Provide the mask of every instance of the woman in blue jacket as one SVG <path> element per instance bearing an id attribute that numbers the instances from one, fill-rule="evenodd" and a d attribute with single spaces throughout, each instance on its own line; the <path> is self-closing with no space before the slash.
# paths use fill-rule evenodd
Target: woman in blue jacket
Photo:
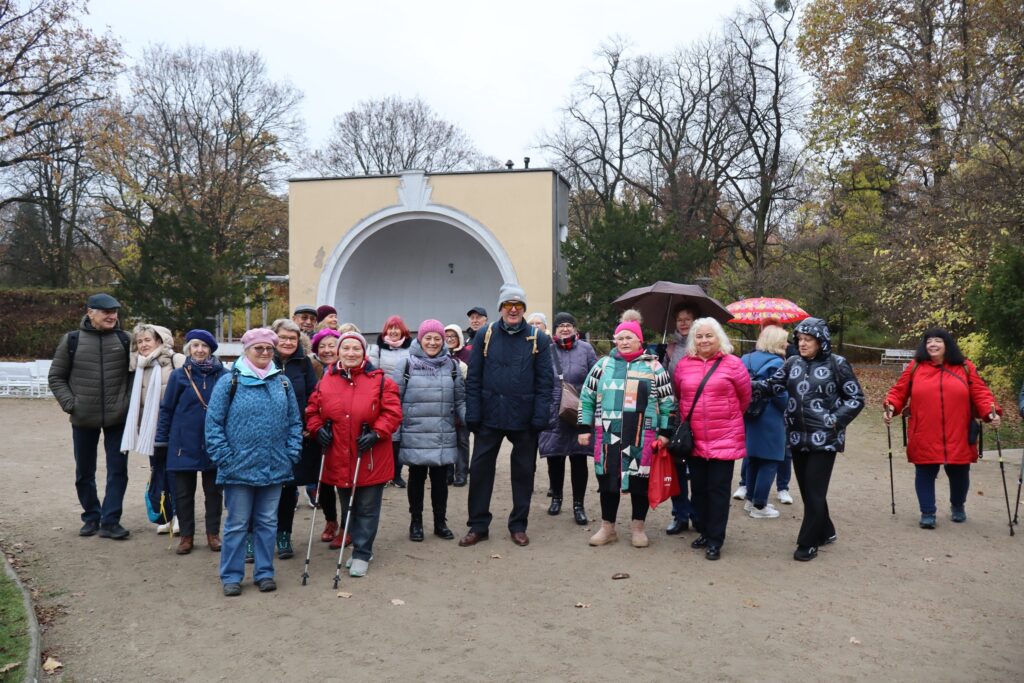
<path id="1" fill-rule="evenodd" d="M 206 417 L 207 450 L 217 469 L 217 483 L 223 486 L 227 516 L 224 527 L 220 572 L 224 595 L 240 596 L 245 564 L 245 536 L 251 522 L 254 548 L 253 582 L 262 593 L 276 590 L 273 564 L 278 508 L 283 483 L 293 480 L 293 465 L 299 461 L 302 444 L 302 424 L 290 382 L 272 362 L 278 337 L 271 329 L 260 328 L 247 331 L 242 339 L 244 354 L 235 364 L 231 373 L 221 378 L 213 392 Z"/>
<path id="2" fill-rule="evenodd" d="M 747 468 L 746 480 L 747 486 L 744 509 L 754 518 L 776 518 L 781 514 L 775 507 L 767 502 L 771 487 L 781 462 L 785 459 L 786 435 L 784 416 L 788 400 L 787 391 L 767 396 L 750 405 L 744 417 L 746 434 Z M 783 365 L 788 339 L 788 333 L 780 326 L 768 325 L 761 331 L 754 351 L 743 356 L 742 361 L 750 373 L 752 381 L 767 380 Z"/>
<path id="3" fill-rule="evenodd" d="M 174 478 L 175 505 L 180 529 L 180 537 L 176 553 L 182 555 L 190 553 L 194 545 L 195 523 L 195 495 L 197 484 L 197 473 L 201 473 L 205 504 L 205 524 L 208 547 L 215 552 L 221 549 L 220 531 L 222 495 L 216 483 L 216 469 L 207 452 L 205 441 L 205 423 L 207 407 L 217 382 L 226 371 L 220 361 L 212 354 L 218 346 L 212 334 L 204 330 L 194 329 L 186 333 L 184 350 L 187 357 L 184 366 L 171 372 L 161 404 L 155 446 L 166 448 L 166 469 Z"/>

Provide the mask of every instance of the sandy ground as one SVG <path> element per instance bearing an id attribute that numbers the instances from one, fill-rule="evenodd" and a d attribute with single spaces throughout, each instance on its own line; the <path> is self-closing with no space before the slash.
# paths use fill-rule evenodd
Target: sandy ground
<path id="1" fill-rule="evenodd" d="M 74 490 L 69 426 L 55 402 L 6 399 L 0 402 L 0 537 L 37 593 L 46 628 L 42 649 L 64 663 L 63 681 L 372 680 L 653 680 L 778 681 L 789 680 L 1012 681 L 1023 677 L 1021 576 L 1024 533 L 1010 539 L 997 463 L 989 458 L 974 468 L 967 524 L 953 525 L 943 504 L 937 531 L 918 530 L 911 466 L 896 453 L 897 515 L 890 513 L 884 427 L 877 413 L 862 415 L 850 430 L 850 450 L 838 463 L 829 497 L 840 540 L 807 564 L 791 560 L 801 515 L 800 498 L 776 520 L 751 520 L 734 500 L 723 559 L 714 564 L 689 547 L 693 532 L 674 538 L 662 534 L 670 512 L 665 506 L 650 514 L 651 548 L 639 550 L 624 542 L 600 549 L 586 545 L 592 527 L 576 527 L 569 514 L 547 516 L 546 469 L 540 463 L 527 548 L 514 547 L 502 522 L 511 505 L 507 477 L 499 476 L 493 507 L 496 519 L 490 540 L 470 549 L 429 536 L 424 544 L 408 542 L 405 492 L 388 488 L 370 574 L 361 579 L 342 578 L 343 599 L 331 588 L 336 554 L 316 540 L 310 585 L 301 587 L 302 557 L 276 563 L 279 591 L 260 595 L 247 580 L 242 598 L 222 598 L 217 575 L 218 555 L 199 547 L 190 556 L 176 557 L 145 518 L 142 497 L 147 465 L 133 459 L 123 524 L 133 532 L 128 542 L 78 537 L 79 509 Z M 451 489 L 449 512 L 453 530 L 462 530 L 467 489 Z M 304 548 L 311 512 L 305 505 L 296 513 L 296 545 Z M 589 493 L 588 514 L 598 516 L 597 496 Z M 617 571 L 631 574 L 628 580 L 611 580 Z M 1018 459 L 1008 467 L 1016 484 Z"/>

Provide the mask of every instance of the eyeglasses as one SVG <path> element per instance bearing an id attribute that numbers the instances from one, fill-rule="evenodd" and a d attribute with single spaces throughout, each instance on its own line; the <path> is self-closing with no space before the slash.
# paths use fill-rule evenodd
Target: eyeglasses
<path id="1" fill-rule="evenodd" d="M 521 311 L 525 311 L 526 307 L 525 303 L 519 302 L 513 302 L 505 302 L 502 304 L 502 308 L 513 309 Z"/>
<path id="2" fill-rule="evenodd" d="M 275 350 L 273 346 L 255 346 L 251 349 L 256 353 L 262 355 L 272 354 Z"/>
<path id="3" fill-rule="evenodd" d="M 571 323 L 562 323 L 558 325 L 557 325 L 556 329 L 574 329 L 575 326 Z"/>

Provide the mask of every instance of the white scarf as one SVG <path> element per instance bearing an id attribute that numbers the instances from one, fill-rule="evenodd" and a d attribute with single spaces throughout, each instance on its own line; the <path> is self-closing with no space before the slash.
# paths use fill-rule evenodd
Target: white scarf
<path id="1" fill-rule="evenodd" d="M 162 369 L 157 359 L 163 350 L 159 348 L 146 358 L 139 357 L 134 379 L 129 408 L 120 448 L 122 452 L 135 452 L 150 457 L 153 453 L 161 399 Z M 143 403 L 141 399 L 143 375 L 148 364 L 152 364 L 147 390 L 140 422 L 140 408 Z"/>

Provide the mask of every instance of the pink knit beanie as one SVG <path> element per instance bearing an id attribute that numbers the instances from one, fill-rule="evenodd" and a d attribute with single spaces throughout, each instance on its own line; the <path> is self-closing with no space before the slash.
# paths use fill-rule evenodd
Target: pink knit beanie
<path id="1" fill-rule="evenodd" d="M 421 342 L 425 334 L 432 333 L 438 333 L 443 341 L 445 328 L 443 324 L 439 321 L 434 319 L 427 319 L 420 323 L 417 332 L 417 341 Z"/>
<path id="2" fill-rule="evenodd" d="M 640 342 L 643 343 L 644 341 L 642 330 L 639 323 L 635 321 L 626 321 L 619 324 L 616 328 L 614 333 L 616 336 L 623 331 L 629 331 L 639 338 Z"/>
<path id="3" fill-rule="evenodd" d="M 247 331 L 243 336 L 241 340 L 244 349 L 247 349 L 256 344 L 261 343 L 266 343 L 276 347 L 278 341 L 278 337 L 270 328 L 255 328 Z"/>

